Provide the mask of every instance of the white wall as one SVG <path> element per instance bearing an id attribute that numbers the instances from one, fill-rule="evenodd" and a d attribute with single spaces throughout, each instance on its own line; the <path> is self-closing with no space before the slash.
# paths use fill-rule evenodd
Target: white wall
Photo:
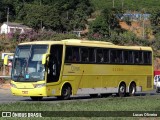
<path id="1" fill-rule="evenodd" d="M 1 27 L 1 33 L 0 31 L 1 34 L 4 33 L 6 34 L 7 32 L 7 25 L 5 24 L 4 23 Z M 8 33 L 9 31 L 9 26 L 8 28 Z"/>
<path id="2" fill-rule="evenodd" d="M 16 29 L 21 29 L 21 32 L 19 33 L 23 33 L 24 31 L 24 29 L 28 29 L 29 28 L 17 27 L 12 27 L 8 26 L 8 33 L 10 33 L 10 28 L 14 29 L 14 32 L 16 32 Z M 1 27 L 0 34 L 4 34 L 3 33 L 7 34 L 7 24 L 3 24 Z"/>

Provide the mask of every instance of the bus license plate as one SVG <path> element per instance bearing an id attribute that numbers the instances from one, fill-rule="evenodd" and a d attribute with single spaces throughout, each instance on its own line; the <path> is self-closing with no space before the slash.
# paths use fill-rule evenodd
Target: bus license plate
<path id="1" fill-rule="evenodd" d="M 22 91 L 22 94 L 28 94 L 28 91 Z"/>

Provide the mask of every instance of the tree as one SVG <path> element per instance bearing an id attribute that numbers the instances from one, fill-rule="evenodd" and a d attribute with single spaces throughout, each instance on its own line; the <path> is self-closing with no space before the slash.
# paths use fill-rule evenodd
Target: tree
<path id="1" fill-rule="evenodd" d="M 153 28 L 153 32 L 156 36 L 156 34 L 160 34 L 160 9 L 156 9 L 152 11 L 151 18 L 150 17 L 151 24 Z"/>
<path id="2" fill-rule="evenodd" d="M 118 11 L 120 10 L 114 9 L 104 9 L 101 14 L 101 15 L 97 17 L 95 21 L 92 22 L 90 27 L 91 31 L 91 34 L 97 33 L 104 37 L 110 37 L 112 33 L 112 31 L 114 31 L 118 34 L 122 32 L 123 32 L 123 28 L 122 30 L 119 24 L 119 20 L 118 16 L 122 14 L 122 13 Z"/>
<path id="3" fill-rule="evenodd" d="M 105 21 L 105 18 L 103 16 L 99 16 L 95 19 L 97 20 L 94 20 L 94 21 L 90 23 L 90 33 L 94 35 L 96 35 L 94 34 L 99 35 L 96 37 L 105 36 L 109 36 L 110 32 L 109 34 L 109 29 Z"/>
<path id="4" fill-rule="evenodd" d="M 5 12 L 4 5 L 2 1 L 0 1 L 0 7 L 1 5 L 0 10 L 0 22 L 3 22 L 5 18 L 5 14 L 6 16 Z"/>
<path id="5" fill-rule="evenodd" d="M 73 0 L 65 1 L 67 0 L 62 0 L 56 3 L 58 4 L 55 6 L 59 6 L 60 16 L 61 23 L 63 28 L 62 31 L 78 30 L 82 30 L 85 29 L 85 24 L 87 24 L 87 19 L 89 15 L 93 12 L 93 8 L 90 3 L 89 0 Z"/>
<path id="6" fill-rule="evenodd" d="M 87 23 L 87 19 L 89 15 L 93 12 L 92 6 L 90 4 L 89 0 L 67 0 L 69 1 L 63 0 L 59 0 L 61 1 L 53 0 L 50 4 L 49 1 L 51 0 L 45 0 L 47 1 L 42 0 L 38 1 L 39 0 L 35 0 L 32 2 L 28 2 L 22 5 L 24 6 L 19 10 L 17 8 L 17 20 L 20 21 L 21 21 L 27 25 L 36 29 L 40 29 L 41 28 L 41 24 L 47 29 L 51 29 L 55 31 L 60 31 L 62 32 L 75 30 L 79 30 L 85 29 L 85 24 Z"/>

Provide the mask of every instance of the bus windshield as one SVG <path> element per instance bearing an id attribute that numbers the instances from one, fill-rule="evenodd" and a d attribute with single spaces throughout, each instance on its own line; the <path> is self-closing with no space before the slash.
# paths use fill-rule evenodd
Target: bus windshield
<path id="1" fill-rule="evenodd" d="M 48 45 L 21 45 L 17 47 L 16 50 L 13 62 L 12 72 L 11 74 L 12 80 L 20 82 L 21 81 L 25 81 L 23 82 L 30 81 L 35 81 L 44 80 L 44 74 L 45 68 L 43 64 L 42 66 L 42 55 L 46 53 L 48 48 Z"/>

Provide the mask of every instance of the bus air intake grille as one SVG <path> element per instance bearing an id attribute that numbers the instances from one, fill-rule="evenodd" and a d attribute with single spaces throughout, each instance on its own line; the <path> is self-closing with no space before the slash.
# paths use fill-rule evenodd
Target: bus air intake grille
<path id="1" fill-rule="evenodd" d="M 147 88 L 151 88 L 152 86 L 152 80 L 151 76 L 147 76 Z"/>

